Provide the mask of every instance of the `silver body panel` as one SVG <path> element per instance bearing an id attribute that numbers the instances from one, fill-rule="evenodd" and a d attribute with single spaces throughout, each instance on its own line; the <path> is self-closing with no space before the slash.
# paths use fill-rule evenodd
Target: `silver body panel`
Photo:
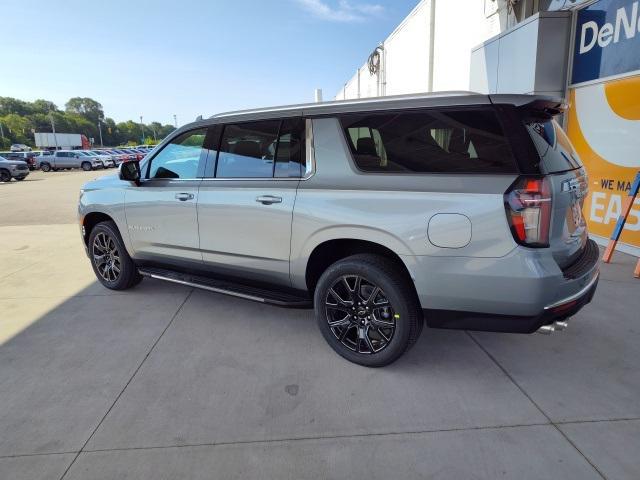
<path id="1" fill-rule="evenodd" d="M 505 213 L 503 193 L 512 185 L 518 174 L 389 174 L 361 173 L 355 166 L 338 120 L 330 114 L 342 111 L 361 111 L 423 106 L 491 104 L 492 100 L 518 105 L 532 101 L 528 96 L 485 96 L 474 94 L 460 94 L 445 96 L 414 96 L 373 101 L 332 102 L 328 105 L 297 106 L 224 114 L 182 127 L 156 147 L 142 162 L 142 169 L 172 139 L 188 130 L 223 122 L 303 115 L 314 117 L 308 121 L 306 141 L 307 170 L 302 179 L 235 179 L 149 180 L 138 186 L 110 175 L 84 186 L 79 205 L 80 219 L 93 212 L 102 212 L 113 218 L 133 259 L 200 265 L 203 269 L 307 291 L 306 275 L 309 258 L 317 247 L 330 240 L 351 239 L 373 242 L 394 252 L 403 262 L 413 280 L 423 309 L 438 309 L 513 315 L 538 315 L 548 306 L 583 289 L 597 274 L 597 267 L 573 282 L 565 279 L 551 249 L 524 248 L 514 241 Z M 278 203 L 263 203 L 256 200 L 262 197 L 278 197 Z M 176 193 L 193 195 L 186 201 L 176 200 Z"/>

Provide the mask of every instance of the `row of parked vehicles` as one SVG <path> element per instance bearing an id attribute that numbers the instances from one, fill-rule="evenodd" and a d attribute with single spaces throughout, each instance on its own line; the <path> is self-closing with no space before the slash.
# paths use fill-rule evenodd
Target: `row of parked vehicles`
<path id="1" fill-rule="evenodd" d="M 121 163 L 134 160 L 142 160 L 154 146 L 143 146 L 107 149 L 79 150 L 31 151 L 18 151 L 0 152 L 0 180 L 6 182 L 12 179 L 23 180 L 30 170 L 40 169 L 45 172 L 77 168 L 87 171 L 104 168 L 117 168 Z M 13 164 L 17 168 L 11 168 Z M 19 171 L 19 175 L 14 174 Z"/>

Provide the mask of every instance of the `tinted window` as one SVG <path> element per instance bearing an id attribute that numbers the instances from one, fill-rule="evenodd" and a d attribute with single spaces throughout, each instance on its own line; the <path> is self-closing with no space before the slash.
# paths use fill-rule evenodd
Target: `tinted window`
<path id="1" fill-rule="evenodd" d="M 540 120 L 527 123 L 527 128 L 532 139 L 541 158 L 540 169 L 543 173 L 552 173 L 570 170 L 580 168 L 582 164 L 573 147 L 569 139 L 558 123 L 554 120 Z"/>
<path id="2" fill-rule="evenodd" d="M 281 122 L 277 120 L 264 121 L 239 124 L 226 125 L 223 132 L 216 170 L 216 177 L 223 178 L 268 178 L 273 176 L 274 163 L 278 134 Z"/>
<path id="3" fill-rule="evenodd" d="M 202 129 L 188 132 L 175 138 L 172 142 L 165 146 L 151 161 L 148 178 L 158 178 L 173 179 L 184 178 L 188 179 L 197 177 L 198 167 L 203 148 L 206 130 Z"/>
<path id="4" fill-rule="evenodd" d="M 295 177 L 302 177 L 304 170 L 304 120 L 300 118 L 283 120 L 279 136 L 279 140 L 277 146 L 276 160 L 274 176 L 278 178 Z"/>
<path id="5" fill-rule="evenodd" d="M 355 163 L 361 170 L 375 172 L 426 173 L 430 172 L 467 173 L 481 172 L 514 173 L 516 168 L 510 147 L 495 113 L 490 109 L 452 110 L 373 114 L 356 114 L 343 116 L 341 120 Z"/>

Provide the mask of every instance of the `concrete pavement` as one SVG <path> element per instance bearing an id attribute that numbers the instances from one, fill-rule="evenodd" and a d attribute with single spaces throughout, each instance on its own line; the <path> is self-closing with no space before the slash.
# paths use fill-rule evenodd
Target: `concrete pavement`
<path id="1" fill-rule="evenodd" d="M 638 281 L 631 277 L 635 259 L 616 253 L 614 264 L 605 266 L 595 301 L 574 318 L 566 331 L 550 337 L 426 330 L 413 350 L 389 368 L 371 370 L 348 363 L 328 348 L 315 326 L 311 311 L 280 309 L 146 279 L 130 292 L 109 292 L 95 281 L 74 220 L 79 184 L 102 173 L 90 172 L 37 172 L 20 184 L 0 184 L 0 411 L 0 478 L 22 479 L 327 478 L 581 478 L 640 478 L 640 346 Z"/>

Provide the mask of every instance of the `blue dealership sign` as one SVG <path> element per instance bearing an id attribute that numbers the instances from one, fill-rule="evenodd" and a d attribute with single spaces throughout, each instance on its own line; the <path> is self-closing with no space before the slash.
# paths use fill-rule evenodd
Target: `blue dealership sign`
<path id="1" fill-rule="evenodd" d="M 577 17 L 572 79 L 573 84 L 580 83 L 630 72 L 640 70 L 640 6 L 638 0 L 600 0 L 579 11 Z"/>

